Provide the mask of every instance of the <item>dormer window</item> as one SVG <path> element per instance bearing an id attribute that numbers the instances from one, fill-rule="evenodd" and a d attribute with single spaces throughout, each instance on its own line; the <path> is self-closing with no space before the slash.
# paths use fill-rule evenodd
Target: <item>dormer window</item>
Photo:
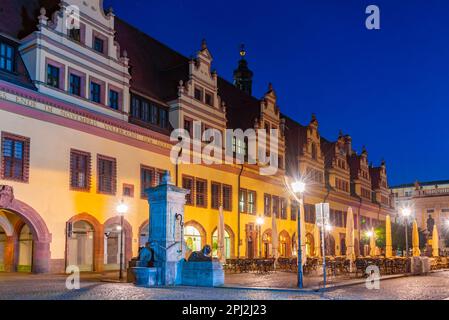
<path id="1" fill-rule="evenodd" d="M 94 37 L 94 44 L 93 49 L 98 52 L 102 54 L 104 53 L 104 40 L 98 37 Z"/>
<path id="2" fill-rule="evenodd" d="M 47 67 L 47 85 L 48 85 L 55 88 L 59 88 L 60 78 L 60 69 L 57 67 L 50 64 L 48 64 Z"/>
<path id="3" fill-rule="evenodd" d="M 206 92 L 205 97 L 205 103 L 210 106 L 213 106 L 213 97 L 211 93 Z"/>
<path id="4" fill-rule="evenodd" d="M 97 83 L 93 82 L 91 82 L 90 87 L 90 94 L 91 92 L 90 99 L 91 101 L 97 103 L 101 103 L 101 85 Z"/>
<path id="5" fill-rule="evenodd" d="M 14 57 L 15 49 L 11 46 L 0 42 L 0 69 L 3 70 L 11 72 L 15 71 L 14 70 Z"/>
<path id="6" fill-rule="evenodd" d="M 110 90 L 109 95 L 109 106 L 113 109 L 118 110 L 119 108 L 119 94 L 118 92 L 114 90 Z"/>
<path id="7" fill-rule="evenodd" d="M 203 93 L 202 89 L 195 87 L 194 92 L 194 98 L 197 100 L 202 102 L 203 98 Z"/>
<path id="8" fill-rule="evenodd" d="M 71 40 L 79 42 L 81 42 L 81 32 L 80 28 L 72 28 L 68 30 L 68 36 Z"/>
<path id="9" fill-rule="evenodd" d="M 77 96 L 81 96 L 81 77 L 77 75 L 73 74 L 70 74 L 70 84 L 69 82 L 70 88 L 69 86 L 70 94 L 72 94 Z"/>

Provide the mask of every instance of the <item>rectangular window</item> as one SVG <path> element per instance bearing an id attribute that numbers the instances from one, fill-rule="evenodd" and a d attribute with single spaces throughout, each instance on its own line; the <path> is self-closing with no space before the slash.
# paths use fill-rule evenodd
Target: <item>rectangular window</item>
<path id="1" fill-rule="evenodd" d="M 243 189 L 240 189 L 239 196 L 239 209 L 241 213 L 246 213 L 247 207 L 247 190 Z"/>
<path id="2" fill-rule="evenodd" d="M 19 136 L 3 133 L 2 134 L 2 156 L 1 161 L 2 175 L 2 179 L 9 180 L 13 180 L 21 182 L 28 182 L 29 164 L 29 148 L 30 142 L 29 138 L 19 137 Z"/>
<path id="3" fill-rule="evenodd" d="M 184 129 L 188 132 L 190 137 L 192 137 L 192 121 L 184 119 Z"/>
<path id="4" fill-rule="evenodd" d="M 299 209 L 299 204 L 295 202 L 292 202 L 291 207 L 291 219 L 292 221 L 296 221 Z"/>
<path id="5" fill-rule="evenodd" d="M 221 188 L 222 188 L 221 184 L 213 182 L 211 184 L 211 208 L 215 209 L 219 209 L 219 208 L 221 204 L 220 198 L 221 200 Z"/>
<path id="6" fill-rule="evenodd" d="M 279 201 L 279 197 L 277 196 L 272 196 L 272 214 L 275 215 L 276 218 L 279 218 L 279 205 L 280 205 Z"/>
<path id="7" fill-rule="evenodd" d="M 168 127 L 168 114 L 167 110 L 163 109 L 164 108 L 159 108 L 159 126 L 164 129 Z"/>
<path id="8" fill-rule="evenodd" d="M 158 111 L 158 107 L 153 104 L 152 103 L 150 107 L 151 117 L 151 123 L 157 125 L 158 123 L 159 116 Z"/>
<path id="9" fill-rule="evenodd" d="M 104 40 L 99 38 L 100 37 L 94 37 L 94 50 L 98 52 L 103 54 L 104 52 Z"/>
<path id="10" fill-rule="evenodd" d="M 250 214 L 256 214 L 256 193 L 257 192 L 248 190 L 248 197 L 247 208 L 247 212 Z"/>
<path id="11" fill-rule="evenodd" d="M 281 219 L 282 219 L 286 220 L 287 218 L 287 203 L 286 199 L 282 198 L 281 197 L 280 203 L 281 215 Z"/>
<path id="12" fill-rule="evenodd" d="M 59 88 L 60 78 L 60 70 L 59 68 L 49 64 L 47 66 L 47 85 L 48 85 L 55 88 Z"/>
<path id="13" fill-rule="evenodd" d="M 205 103 L 210 106 L 213 106 L 213 97 L 211 93 L 206 92 L 205 97 Z"/>
<path id="14" fill-rule="evenodd" d="M 264 215 L 268 217 L 272 216 L 271 215 L 271 196 L 268 194 L 264 194 Z"/>
<path id="15" fill-rule="evenodd" d="M 308 204 L 304 204 L 304 218 L 305 222 L 310 223 L 315 223 L 315 215 L 316 217 L 315 210 L 315 206 L 313 205 Z"/>
<path id="16" fill-rule="evenodd" d="M 195 88 L 194 91 L 194 98 L 197 100 L 201 101 L 203 100 L 202 97 L 202 90 L 198 88 Z"/>
<path id="17" fill-rule="evenodd" d="M 70 176 L 71 188 L 76 190 L 85 191 L 90 191 L 90 180 L 91 158 L 90 153 L 75 150 L 71 150 L 70 157 Z"/>
<path id="18" fill-rule="evenodd" d="M 199 178 L 195 179 L 195 190 L 196 206 L 201 207 L 207 207 L 207 182 L 206 180 L 198 179 Z"/>
<path id="19" fill-rule="evenodd" d="M 119 108 L 119 94 L 118 92 L 114 90 L 110 90 L 109 93 L 109 106 L 113 109 L 118 110 Z"/>
<path id="20" fill-rule="evenodd" d="M 159 186 L 161 183 L 165 174 L 165 170 L 157 169 L 155 169 L 155 179 L 154 186 Z"/>
<path id="21" fill-rule="evenodd" d="M 101 103 L 101 85 L 97 83 L 93 82 L 91 82 L 90 87 L 90 100 L 96 103 Z"/>
<path id="22" fill-rule="evenodd" d="M 154 169 L 149 167 L 143 166 L 141 166 L 141 197 L 143 198 L 147 198 L 145 190 L 148 188 L 153 187 L 154 177 L 155 173 Z"/>
<path id="23" fill-rule="evenodd" d="M 371 200 L 371 191 L 367 189 L 363 188 L 361 188 L 361 196 L 364 198 Z"/>
<path id="24" fill-rule="evenodd" d="M 73 74 L 70 74 L 69 81 L 69 90 L 70 94 L 78 96 L 81 96 L 81 77 Z"/>
<path id="25" fill-rule="evenodd" d="M 191 177 L 183 176 L 182 181 L 182 187 L 190 191 L 190 193 L 186 195 L 186 204 L 189 205 L 193 205 L 194 193 L 194 179 Z"/>
<path id="26" fill-rule="evenodd" d="M 134 185 L 128 184 L 123 184 L 123 196 L 126 197 L 134 197 Z"/>
<path id="27" fill-rule="evenodd" d="M 81 30 L 78 28 L 72 28 L 68 30 L 68 37 L 73 40 L 79 42 L 81 41 Z"/>
<path id="28" fill-rule="evenodd" d="M 101 193 L 114 195 L 116 192 L 116 159 L 98 155 L 98 192 Z"/>
<path id="29" fill-rule="evenodd" d="M 14 63 L 15 49 L 11 46 L 4 43 L 0 43 L 0 68 L 1 70 L 5 70 L 10 72 L 14 71 Z"/>
<path id="30" fill-rule="evenodd" d="M 232 211 L 232 186 L 228 185 L 223 185 L 223 209 L 226 211 Z"/>

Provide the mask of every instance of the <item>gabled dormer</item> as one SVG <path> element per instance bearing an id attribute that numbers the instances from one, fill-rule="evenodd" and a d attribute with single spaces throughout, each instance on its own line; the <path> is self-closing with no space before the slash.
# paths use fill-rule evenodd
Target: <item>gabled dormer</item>
<path id="1" fill-rule="evenodd" d="M 114 39 L 114 15 L 112 11 L 105 13 L 102 6 L 104 1 L 98 0 L 85 1 L 81 0 L 66 0 L 60 2 L 60 9 L 49 18 L 45 7 L 41 8 L 38 20 L 38 30 L 23 39 L 19 49 L 32 81 L 40 92 L 72 103 L 80 107 L 128 121 L 129 103 L 129 89 L 130 75 L 128 69 L 129 62 L 126 52 L 120 52 L 120 48 Z"/>
<path id="2" fill-rule="evenodd" d="M 277 99 L 275 91 L 272 84 L 269 83 L 267 91 L 263 97 L 260 101 L 260 111 L 258 119 L 256 121 L 255 128 L 264 129 L 266 133 L 267 137 L 267 146 L 270 143 L 269 138 L 271 130 L 277 130 L 278 134 L 278 165 L 281 170 L 285 170 L 285 138 L 284 134 L 285 124 L 285 120 L 281 118 L 280 110 L 277 104 Z"/>
<path id="3" fill-rule="evenodd" d="M 340 132 L 338 139 L 334 142 L 330 142 L 322 138 L 321 141 L 321 148 L 324 155 L 326 173 L 325 171 L 326 182 L 336 191 L 349 194 L 350 190 L 350 174 L 349 165 L 347 161 L 347 145 L 346 143 L 349 136 L 345 136 Z"/>
<path id="4" fill-rule="evenodd" d="M 368 201 L 372 201 L 371 179 L 369 171 L 368 158 L 368 153 L 364 145 L 362 151 L 359 156 L 358 154 L 354 152 L 347 157 L 350 166 L 351 180 L 351 188 L 352 192 L 364 199 Z"/>
<path id="5" fill-rule="evenodd" d="M 388 186 L 386 168 L 386 164 L 384 160 L 382 160 L 381 165 L 377 167 L 370 166 L 369 170 L 371 179 L 374 201 L 384 206 L 389 207 L 391 206 L 390 192 Z"/>
<path id="6" fill-rule="evenodd" d="M 302 136 L 301 140 L 302 144 L 300 148 L 299 165 L 301 173 L 311 184 L 324 185 L 325 180 L 324 177 L 324 156 L 321 150 L 321 140 L 318 128 L 319 124 L 315 114 L 312 114 L 311 122 L 300 131 Z"/>
<path id="7" fill-rule="evenodd" d="M 221 131 L 223 135 L 226 128 L 226 109 L 218 94 L 217 79 L 217 73 L 212 70 L 212 64 L 213 58 L 205 40 L 202 40 L 201 49 L 197 52 L 196 57 L 192 59 L 188 62 L 188 79 L 186 82 L 179 78 L 177 99 L 167 102 L 170 106 L 170 121 L 173 127 L 178 128 L 184 128 L 193 133 L 193 121 L 201 121 L 203 129 L 216 129 Z"/>

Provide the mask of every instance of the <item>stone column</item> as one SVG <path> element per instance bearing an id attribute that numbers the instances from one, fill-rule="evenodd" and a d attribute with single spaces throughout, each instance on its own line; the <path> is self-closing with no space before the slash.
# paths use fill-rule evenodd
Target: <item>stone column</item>
<path id="1" fill-rule="evenodd" d="M 170 285 L 181 284 L 181 266 L 186 246 L 183 237 L 183 231 L 185 196 L 189 191 L 175 186 L 171 181 L 169 171 L 167 171 L 158 187 L 146 189 L 150 208 L 149 223 L 149 241 L 155 254 L 154 268 L 156 266 L 158 273 L 157 285 Z"/>
<path id="2" fill-rule="evenodd" d="M 13 236 L 7 236 L 6 239 L 4 250 L 4 261 L 5 271 L 8 272 L 14 272 L 14 240 Z"/>
<path id="3" fill-rule="evenodd" d="M 50 270 L 49 266 L 50 256 L 50 243 L 48 242 L 38 241 L 34 241 L 33 246 L 33 255 L 32 272 L 35 273 L 48 273 Z"/>

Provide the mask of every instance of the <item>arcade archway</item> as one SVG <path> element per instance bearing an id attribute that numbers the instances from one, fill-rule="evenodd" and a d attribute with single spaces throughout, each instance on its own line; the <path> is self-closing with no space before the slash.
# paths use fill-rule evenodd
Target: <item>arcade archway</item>
<path id="1" fill-rule="evenodd" d="M 25 203 L 15 198 L 12 186 L 1 185 L 0 188 L 0 271 L 15 272 L 17 271 L 39 273 L 46 273 L 50 271 L 50 249 L 51 235 L 42 217 L 31 207 Z"/>

